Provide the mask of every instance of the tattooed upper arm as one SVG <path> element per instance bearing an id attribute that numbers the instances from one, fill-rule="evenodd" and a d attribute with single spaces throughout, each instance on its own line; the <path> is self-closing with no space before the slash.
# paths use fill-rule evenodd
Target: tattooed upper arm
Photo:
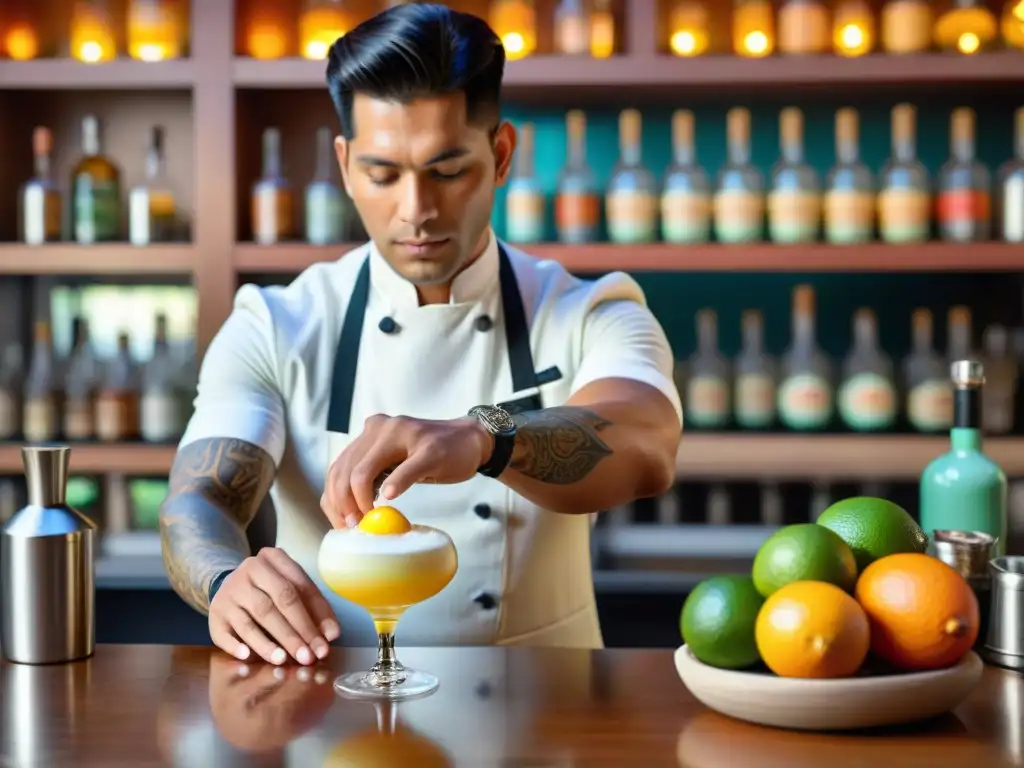
<path id="1" fill-rule="evenodd" d="M 568 485 L 584 479 L 602 459 L 612 454 L 612 450 L 598 434 L 612 423 L 586 408 L 566 406 L 516 414 L 513 418 L 517 425 L 516 443 L 509 467 L 531 478 L 553 484 Z"/>
<path id="2" fill-rule="evenodd" d="M 274 479 L 275 469 L 271 455 L 249 442 L 231 438 L 211 438 L 190 443 L 179 450 L 170 474 L 168 495 L 160 509 L 160 528 L 164 564 L 173 588 L 188 603 L 201 612 L 208 611 L 210 583 L 217 574 L 235 567 L 250 554 L 245 532 Z"/>

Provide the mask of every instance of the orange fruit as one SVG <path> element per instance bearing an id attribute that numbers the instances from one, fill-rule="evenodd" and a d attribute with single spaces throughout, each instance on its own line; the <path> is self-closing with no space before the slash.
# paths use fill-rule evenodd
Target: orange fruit
<path id="1" fill-rule="evenodd" d="M 948 667 L 959 661 L 973 646 L 979 633 L 979 608 L 976 596 L 968 584 L 952 567 L 929 555 L 917 553 L 902 553 L 881 558 L 867 567 L 856 584 L 855 595 L 871 623 L 871 649 L 880 658 L 905 670 L 927 670 Z"/>
<path id="2" fill-rule="evenodd" d="M 869 650 L 870 634 L 868 619 L 853 597 L 837 586 L 825 582 L 801 581 L 783 586 L 767 599 L 758 615 L 755 630 L 756 644 L 762 659 L 772 672 L 782 677 L 805 678 L 836 678 L 854 675 L 861 667 Z"/>
<path id="3" fill-rule="evenodd" d="M 400 511 L 393 507 L 387 506 L 381 506 L 373 509 L 365 515 L 359 523 L 358 528 L 365 532 L 377 535 L 390 535 L 406 533 L 412 529 L 411 523 Z"/>

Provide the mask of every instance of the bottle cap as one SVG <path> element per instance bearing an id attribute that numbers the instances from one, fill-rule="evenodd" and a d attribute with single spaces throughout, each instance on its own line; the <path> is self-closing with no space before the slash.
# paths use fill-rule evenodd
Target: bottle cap
<path id="1" fill-rule="evenodd" d="M 950 372 L 951 377 L 954 387 L 959 389 L 977 387 L 981 386 L 985 383 L 983 363 L 975 360 L 961 360 L 952 362 Z"/>

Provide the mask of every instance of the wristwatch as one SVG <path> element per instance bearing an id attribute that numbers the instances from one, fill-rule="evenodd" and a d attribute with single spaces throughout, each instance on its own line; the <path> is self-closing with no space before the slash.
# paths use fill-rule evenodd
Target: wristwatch
<path id="1" fill-rule="evenodd" d="M 510 462 L 514 448 L 517 429 L 516 425 L 509 413 L 500 407 L 489 405 L 479 405 L 469 409 L 468 416 L 475 418 L 493 437 L 494 449 L 489 460 L 479 467 L 477 472 L 487 477 L 496 478 L 502 474 Z"/>

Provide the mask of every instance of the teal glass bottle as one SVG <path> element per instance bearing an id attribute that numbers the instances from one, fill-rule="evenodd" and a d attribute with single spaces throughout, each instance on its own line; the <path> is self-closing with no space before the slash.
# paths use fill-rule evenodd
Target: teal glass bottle
<path id="1" fill-rule="evenodd" d="M 981 391 L 984 384 L 984 371 L 981 363 L 971 360 L 959 360 L 951 364 L 951 376 L 954 393 L 954 423 L 950 432 L 951 446 L 950 451 L 934 460 L 925 468 L 920 481 L 920 516 L 922 528 L 932 541 L 936 530 L 949 530 L 984 533 L 997 538 L 992 557 L 1005 555 L 1007 532 L 1007 479 L 1002 469 L 983 452 L 981 425 Z"/>

